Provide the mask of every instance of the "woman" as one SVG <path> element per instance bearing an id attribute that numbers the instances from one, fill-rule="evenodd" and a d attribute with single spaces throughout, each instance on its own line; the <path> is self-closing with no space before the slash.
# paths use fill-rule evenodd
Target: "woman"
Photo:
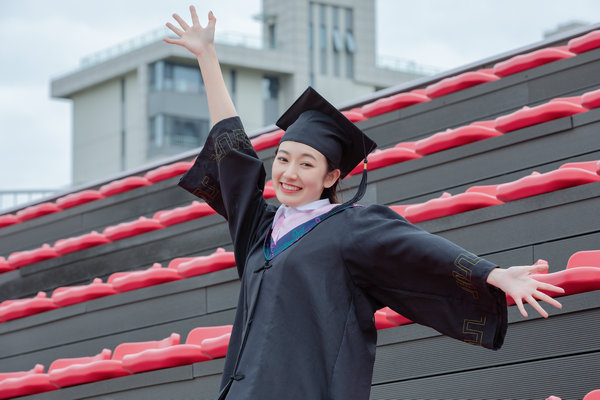
<path id="1" fill-rule="evenodd" d="M 335 185 L 374 148 L 375 144 L 312 89 L 308 89 L 277 122 L 286 132 L 280 143 L 272 170 L 273 185 L 281 207 L 267 204 L 262 195 L 266 173 L 244 131 L 223 80 L 214 46 L 215 17 L 210 12 L 208 26 L 201 27 L 194 7 L 190 7 L 192 27 L 175 13 L 174 18 L 181 27 L 166 24 L 179 38 L 164 40 L 169 43 L 184 46 L 197 57 L 206 88 L 210 113 L 214 125 L 203 149 L 193 166 L 179 182 L 182 187 L 201 198 L 228 220 L 241 282 L 239 301 L 226 360 L 219 399 L 369 399 L 377 333 L 373 321 L 373 312 L 386 305 L 415 322 L 430 326 L 454 338 L 493 349 L 502 345 L 507 325 L 506 293 L 513 298 L 525 318 L 524 299 L 543 316 L 548 316 L 536 299 L 560 308 L 560 303 L 539 290 L 562 292 L 560 288 L 535 281 L 529 275 L 545 271 L 548 266 L 521 266 L 502 269 L 446 240 L 415 227 L 387 207 L 377 205 L 366 207 L 353 204 L 364 192 L 365 178 L 355 199 L 341 205 L 335 203 Z"/>

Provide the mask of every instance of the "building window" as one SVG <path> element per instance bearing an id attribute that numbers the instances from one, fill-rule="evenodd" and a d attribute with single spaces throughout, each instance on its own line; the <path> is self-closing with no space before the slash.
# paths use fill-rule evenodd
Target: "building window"
<path id="1" fill-rule="evenodd" d="M 185 150 L 199 147 L 203 145 L 208 135 L 209 128 L 209 124 L 208 120 L 194 119 L 160 114 L 151 118 L 150 123 L 150 134 L 148 150 L 149 156 L 164 155 L 175 154 Z"/>
<path id="2" fill-rule="evenodd" d="M 182 93 L 201 93 L 205 90 L 200 70 L 195 66 L 191 66 L 169 62 L 160 61 L 151 65 L 150 71 L 151 85 L 151 90 L 157 92 L 166 91 Z"/>
<path id="3" fill-rule="evenodd" d="M 269 48 L 274 49 L 276 48 L 276 26 L 273 22 L 268 25 L 268 40 Z"/>
<path id="4" fill-rule="evenodd" d="M 340 74 L 340 52 L 343 51 L 343 43 L 339 28 L 339 8 L 334 6 L 332 9 L 333 35 L 332 37 L 333 41 L 333 75 L 339 78 Z"/>
<path id="5" fill-rule="evenodd" d="M 346 49 L 346 78 L 354 78 L 354 55 L 356 51 L 356 46 L 354 37 L 353 32 L 353 10 L 349 8 L 345 9 L 346 23 L 346 31 L 345 35 Z"/>
<path id="6" fill-rule="evenodd" d="M 277 119 L 279 112 L 279 78 L 275 76 L 265 76 L 262 81 L 263 85 L 263 124 L 268 125 L 274 123 Z"/>
<path id="7" fill-rule="evenodd" d="M 320 65 L 320 71 L 322 75 L 327 75 L 327 39 L 326 16 L 326 7 L 324 4 L 320 4 L 320 25 L 319 29 Z"/>

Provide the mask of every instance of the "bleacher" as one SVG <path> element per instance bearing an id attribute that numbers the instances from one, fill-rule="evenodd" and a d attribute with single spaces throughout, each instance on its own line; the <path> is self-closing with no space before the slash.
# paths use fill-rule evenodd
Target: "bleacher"
<path id="1" fill-rule="evenodd" d="M 348 116 L 378 143 L 380 151 L 369 156 L 369 185 L 362 203 L 387 205 L 433 234 L 438 234 L 502 266 L 534 264 L 539 258 L 549 262 L 550 272 L 539 279 L 566 287 L 562 311 L 546 308 L 552 316 L 547 320 L 532 314 L 524 320 L 513 305 L 509 310 L 509 328 L 503 349 L 493 352 L 448 338 L 427 327 L 416 325 L 387 308 L 374 315 L 379 332 L 371 399 L 436 398 L 483 398 L 542 399 L 552 395 L 565 399 L 580 398 L 600 387 L 600 291 L 600 79 L 600 25 L 545 41 L 443 74 L 388 89 L 344 106 Z M 14 209 L 0 217 L 0 399 L 30 393 L 23 399 L 213 399 L 217 394 L 230 325 L 233 321 L 239 286 L 228 229 L 224 219 L 175 184 L 199 151 L 193 151 L 155 166 L 151 166 Z M 269 174 L 280 131 L 268 126 L 251 139 Z M 355 192 L 361 176 L 356 174 L 341 182 L 345 198 Z M 272 188 L 265 187 L 265 197 L 276 204 Z"/>

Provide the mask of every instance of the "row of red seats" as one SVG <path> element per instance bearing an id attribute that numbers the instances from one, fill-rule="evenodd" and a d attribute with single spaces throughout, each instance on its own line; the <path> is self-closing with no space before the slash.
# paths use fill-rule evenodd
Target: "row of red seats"
<path id="1" fill-rule="evenodd" d="M 233 252 L 228 252 L 221 248 L 207 256 L 178 258 L 173 259 L 165 269 L 158 263 L 145 270 L 113 273 L 105 283 L 98 277 L 92 283 L 87 285 L 57 288 L 53 292 L 49 299 L 45 292 L 39 292 L 37 296 L 32 298 L 16 300 L 6 300 L 0 304 L 0 323 L 83 302 L 124 292 L 201 275 L 236 266 Z"/>
<path id="2" fill-rule="evenodd" d="M 407 93 L 402 93 L 379 99 L 362 107 L 343 112 L 351 121 L 356 122 L 384 113 L 427 101 L 440 96 L 480 84 L 496 80 L 508 75 L 565 58 L 600 47 L 600 31 L 593 31 L 581 37 L 572 39 L 567 46 L 546 48 L 522 55 L 518 55 L 508 60 L 496 64 L 493 68 L 467 72 L 430 85 L 423 89 L 417 89 Z M 0 216 L 0 228 L 12 225 L 45 215 L 139 187 L 144 186 L 184 173 L 191 166 L 192 162 L 179 162 L 169 165 L 160 167 L 147 173 L 142 177 L 134 176 L 111 182 L 101 187 L 98 191 L 92 190 L 86 190 L 59 198 L 55 203 L 43 203 L 18 211 L 16 215 L 8 214 Z M 282 129 L 258 137 L 251 141 L 257 151 L 277 145 L 283 134 Z"/>
<path id="3" fill-rule="evenodd" d="M 600 47 L 600 30 L 591 32 L 580 37 L 570 40 L 567 46 L 551 47 L 537 50 L 526 54 L 518 55 L 496 64 L 492 68 L 466 72 L 455 76 L 444 79 L 428 86 L 424 89 L 419 89 L 379 99 L 362 107 L 362 114 L 368 118 L 416 104 L 428 101 L 434 98 L 438 97 L 484 83 L 498 80 L 509 75 L 559 60 L 572 57 L 578 54 Z"/>
<path id="4" fill-rule="evenodd" d="M 552 297 L 557 297 L 595 291 L 600 289 L 600 250 L 591 250 L 589 251 L 582 251 L 574 253 L 569 259 L 566 268 L 552 273 L 539 274 L 531 275 L 534 279 L 560 287 L 564 289 L 566 293 L 562 294 L 551 292 L 544 292 Z M 387 307 L 375 312 L 375 322 L 377 329 L 384 329 L 412 323 L 412 321 L 399 314 Z M 507 304 L 510 306 L 515 305 L 514 299 L 507 295 Z M 536 264 L 548 265 L 548 262 L 544 260 L 538 260 Z"/>
<path id="5" fill-rule="evenodd" d="M 53 246 L 46 244 L 39 248 L 11 253 L 7 259 L 0 257 L 0 273 L 10 271 L 27 265 L 92 247 L 144 233 L 164 228 L 168 226 L 215 213 L 215 211 L 206 204 L 195 201 L 190 205 L 169 210 L 158 211 L 152 218 L 141 217 L 136 220 L 122 223 L 114 226 L 107 226 L 101 234 L 95 231 L 75 237 L 57 240 Z"/>
<path id="6" fill-rule="evenodd" d="M 600 181 L 600 160 L 562 164 L 558 169 L 542 174 L 535 172 L 528 176 L 511 182 L 497 185 L 475 186 L 469 188 L 463 193 L 452 195 L 444 192 L 441 197 L 416 204 L 390 206 L 393 210 L 399 213 L 412 223 L 416 223 L 486 207 L 497 205 L 516 200 L 566 188 Z"/>
<path id="7" fill-rule="evenodd" d="M 416 204 L 391 206 L 392 208 L 411 222 L 415 223 L 499 204 L 583 184 L 600 181 L 600 160 L 565 164 L 556 170 L 541 174 L 537 172 L 515 181 L 498 185 L 478 186 L 471 187 L 463 193 L 455 195 L 445 193 L 439 198 Z M 0 256 L 0 273 L 44 260 L 113 241 L 155 230 L 215 213 L 207 204 L 194 201 L 191 205 L 156 212 L 151 220 L 142 216 L 137 220 L 105 228 L 102 234 L 94 231 L 77 237 L 58 240 L 53 247 L 46 244 L 37 249 L 12 253 L 7 260 Z M 374 154 L 371 168 L 375 169 L 407 159 L 412 150 L 404 142 L 395 147 Z M 265 186 L 264 195 L 266 199 L 276 196 L 270 180 Z"/>
<path id="8" fill-rule="evenodd" d="M 556 170 L 543 174 L 535 172 L 528 176 L 515 181 L 497 185 L 471 187 L 464 193 L 453 195 L 445 193 L 439 198 L 418 204 L 391 206 L 411 222 L 415 223 L 477 209 L 574 186 L 600 181 L 600 161 L 585 162 L 564 164 Z M 160 211 L 154 214 L 152 219 L 141 217 L 137 220 L 105 228 L 102 234 L 94 231 L 77 237 L 58 240 L 52 248 L 47 244 L 32 250 L 12 253 L 7 260 L 0 256 L 0 273 L 8 271 L 37 262 L 94 246 L 155 230 L 215 213 L 207 204 L 194 201 L 191 205 Z M 417 156 L 411 156 L 410 144 L 401 143 L 394 148 L 381 151 L 372 155 L 372 163 L 370 169 L 375 169 Z M 265 185 L 264 198 L 276 197 L 271 180 Z"/>
<path id="9" fill-rule="evenodd" d="M 105 348 L 97 355 L 88 357 L 57 359 L 50 366 L 47 373 L 44 373 L 44 365 L 38 364 L 30 371 L 6 373 L 0 373 L 0 399 L 6 399 L 50 391 L 81 384 L 120 377 L 142 372 L 191 364 L 224 357 L 226 353 L 232 328 L 231 324 L 222 326 L 200 327 L 190 331 L 184 344 L 180 344 L 180 334 L 174 333 L 161 341 L 154 341 L 127 343 L 123 343 L 117 346 L 114 351 Z"/>
<path id="10" fill-rule="evenodd" d="M 0 399 L 42 392 L 84 383 L 124 376 L 134 373 L 189 364 L 225 356 L 231 329 L 231 325 L 222 327 L 196 328 L 190 332 L 185 345 L 181 345 L 179 334 L 174 334 L 160 341 L 125 343 L 117 346 L 111 358 L 111 350 L 105 349 L 94 357 L 59 359 L 52 363 L 47 374 L 43 373 L 43 366 L 38 365 L 29 372 L 0 373 Z M 570 257 L 566 269 L 558 272 L 534 275 L 535 279 L 556 285 L 565 289 L 565 295 L 587 292 L 600 289 L 600 250 L 577 252 Z M 377 329 L 384 329 L 412 323 L 413 322 L 387 307 L 376 312 L 374 318 Z M 126 277 L 133 272 L 116 275 L 113 280 L 113 284 L 121 278 Z M 179 260 L 179 265 L 185 265 L 188 261 Z M 508 304 L 513 305 L 514 301 L 508 296 Z M 69 290 L 56 289 L 59 294 Z M 548 292 L 553 296 L 561 295 Z M 538 263 L 547 263 L 541 259 Z"/>
<path id="11" fill-rule="evenodd" d="M 58 212 L 73 207 L 120 193 L 140 187 L 149 185 L 184 173 L 191 167 L 192 162 L 179 162 L 160 167 L 146 173 L 143 177 L 137 176 L 129 177 L 111 182 L 100 187 L 99 190 L 86 190 L 61 197 L 54 202 L 47 202 L 28 207 L 22 210 L 18 211 L 15 215 L 11 214 L 0 215 L 0 228 L 16 224 L 46 215 Z"/>

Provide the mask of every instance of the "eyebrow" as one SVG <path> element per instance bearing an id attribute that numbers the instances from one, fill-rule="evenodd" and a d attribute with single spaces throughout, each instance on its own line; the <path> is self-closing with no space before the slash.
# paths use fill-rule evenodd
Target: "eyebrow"
<path id="1" fill-rule="evenodd" d="M 306 156 L 311 158 L 317 161 L 316 157 L 313 155 L 309 153 L 302 153 L 301 156 Z M 288 155 L 291 154 L 287 151 L 282 149 L 279 149 L 278 152 L 280 152 L 284 153 Z"/>

